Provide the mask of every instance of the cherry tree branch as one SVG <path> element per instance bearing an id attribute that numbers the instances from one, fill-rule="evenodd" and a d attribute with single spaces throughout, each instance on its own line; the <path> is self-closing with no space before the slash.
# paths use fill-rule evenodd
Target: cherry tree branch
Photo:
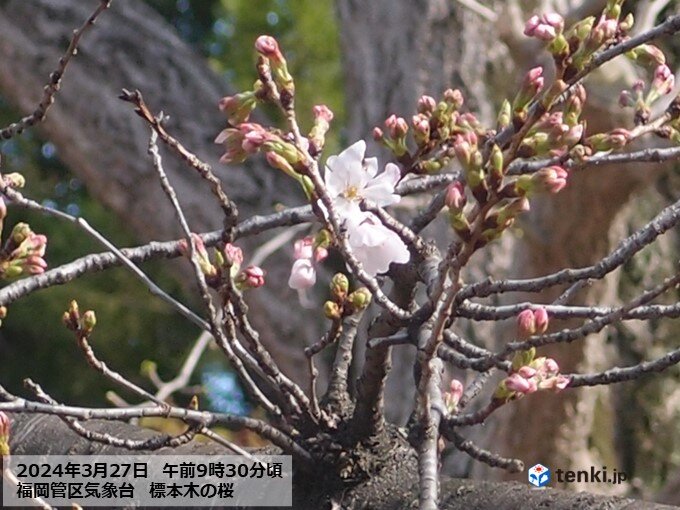
<path id="1" fill-rule="evenodd" d="M 72 57 L 77 55 L 78 47 L 83 36 L 96 22 L 97 18 L 106 10 L 110 7 L 111 0 L 100 0 L 100 3 L 96 10 L 91 14 L 81 27 L 73 31 L 73 34 L 66 52 L 60 57 L 57 69 L 50 74 L 48 83 L 43 87 L 43 95 L 36 109 L 30 114 L 4 128 L 0 129 L 0 140 L 6 140 L 20 134 L 26 129 L 31 127 L 41 122 L 45 119 L 47 112 L 54 102 L 56 94 L 60 90 L 62 78 Z"/>

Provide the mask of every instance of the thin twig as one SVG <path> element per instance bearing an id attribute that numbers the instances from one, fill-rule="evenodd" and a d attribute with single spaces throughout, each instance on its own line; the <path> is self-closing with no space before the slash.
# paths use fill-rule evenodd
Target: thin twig
<path id="1" fill-rule="evenodd" d="M 55 97 L 61 86 L 61 80 L 72 57 L 77 54 L 81 38 L 95 23 L 100 14 L 110 7 L 111 0 L 100 0 L 100 3 L 96 10 L 91 14 L 81 27 L 73 31 L 73 34 L 66 52 L 60 57 L 57 69 L 49 75 L 49 82 L 43 87 L 43 95 L 37 107 L 31 114 L 8 126 L 0 130 L 0 140 L 6 140 L 20 134 L 26 129 L 31 127 L 41 122 L 45 119 L 48 110 L 54 102 Z"/>

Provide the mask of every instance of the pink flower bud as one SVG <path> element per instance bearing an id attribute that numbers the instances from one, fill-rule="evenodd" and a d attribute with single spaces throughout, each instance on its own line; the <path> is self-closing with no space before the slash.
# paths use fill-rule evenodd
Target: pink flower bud
<path id="1" fill-rule="evenodd" d="M 462 93 L 459 89 L 446 89 L 443 95 L 445 101 L 453 106 L 456 110 L 461 108 L 464 103 L 464 97 Z"/>
<path id="2" fill-rule="evenodd" d="M 325 105 L 315 105 L 313 108 L 313 114 L 315 118 L 321 119 L 329 123 L 333 120 L 334 116 L 333 112 Z"/>
<path id="3" fill-rule="evenodd" d="M 536 375 L 537 371 L 537 370 L 529 366 L 522 366 L 517 372 L 520 376 L 527 380 L 530 379 Z"/>
<path id="4" fill-rule="evenodd" d="M 559 366 L 557 362 L 553 359 L 551 358 L 546 358 L 545 362 L 544 363 L 545 372 L 549 375 L 555 375 L 559 373 Z"/>
<path id="5" fill-rule="evenodd" d="M 508 390 L 524 394 L 534 393 L 538 388 L 536 383 L 532 381 L 526 379 L 517 373 L 509 375 L 505 380 L 505 386 Z"/>
<path id="6" fill-rule="evenodd" d="M 546 191 L 552 194 L 556 194 L 566 186 L 567 182 L 568 172 L 561 167 L 556 165 L 541 169 L 532 176 L 532 180 L 540 190 Z"/>
<path id="7" fill-rule="evenodd" d="M 652 89 L 656 90 L 659 95 L 664 95 L 672 92 L 674 85 L 674 76 L 667 65 L 664 64 L 657 67 L 654 74 L 654 78 L 651 85 Z"/>
<path id="8" fill-rule="evenodd" d="M 451 209 L 458 211 L 462 210 L 466 203 L 466 199 L 463 184 L 459 181 L 455 181 L 448 185 L 445 198 L 445 202 L 447 206 Z"/>
<path id="9" fill-rule="evenodd" d="M 327 258 L 328 256 L 328 250 L 324 247 L 318 246 L 314 251 L 314 259 L 317 263 L 321 262 Z"/>
<path id="10" fill-rule="evenodd" d="M 548 313 L 544 307 L 540 307 L 534 310 L 534 317 L 535 321 L 536 333 L 543 333 L 547 330 L 549 321 Z"/>
<path id="11" fill-rule="evenodd" d="M 517 321 L 518 335 L 521 338 L 526 338 L 533 335 L 536 331 L 535 319 L 533 311 L 529 309 L 526 309 L 519 313 L 517 317 Z"/>
<path id="12" fill-rule="evenodd" d="M 300 258 L 293 264 L 288 283 L 289 287 L 298 290 L 306 289 L 312 287 L 316 282 L 316 272 L 310 259 L 306 258 Z"/>
<path id="13" fill-rule="evenodd" d="M 279 46 L 275 38 L 265 35 L 263 35 L 258 37 L 255 43 L 255 48 L 257 52 L 268 58 L 273 61 L 281 61 L 283 57 L 280 51 Z"/>
<path id="14" fill-rule="evenodd" d="M 311 259 L 313 256 L 313 238 L 309 236 L 302 239 L 295 241 L 294 246 L 294 257 L 297 259 Z"/>
<path id="15" fill-rule="evenodd" d="M 257 288 L 263 286 L 265 283 L 265 274 L 264 270 L 257 266 L 253 266 L 249 266 L 241 272 L 237 279 L 237 282 L 241 288 Z"/>
<path id="16" fill-rule="evenodd" d="M 374 127 L 372 133 L 373 139 L 376 141 L 382 141 L 384 137 L 384 134 L 382 130 L 378 127 Z"/>
<path id="17" fill-rule="evenodd" d="M 430 114 L 435 111 L 436 106 L 436 102 L 434 98 L 430 96 L 424 95 L 419 98 L 417 106 L 417 111 L 422 114 Z"/>
<path id="18" fill-rule="evenodd" d="M 430 126 L 428 118 L 424 114 L 419 114 L 412 117 L 412 122 L 414 129 L 414 134 L 418 139 L 425 140 L 429 137 L 430 131 Z"/>
<path id="19" fill-rule="evenodd" d="M 450 392 L 455 399 L 457 403 L 460 399 L 464 392 L 464 387 L 461 381 L 457 379 L 452 379 L 450 385 Z"/>
<path id="20" fill-rule="evenodd" d="M 224 248 L 224 252 L 225 260 L 229 265 L 233 266 L 240 267 L 244 259 L 242 249 L 230 243 L 227 243 Z"/>
<path id="21" fill-rule="evenodd" d="M 450 385 L 450 390 L 443 395 L 445 404 L 450 413 L 455 411 L 460 400 L 464 392 L 464 388 L 462 383 L 456 379 L 452 379 Z"/>

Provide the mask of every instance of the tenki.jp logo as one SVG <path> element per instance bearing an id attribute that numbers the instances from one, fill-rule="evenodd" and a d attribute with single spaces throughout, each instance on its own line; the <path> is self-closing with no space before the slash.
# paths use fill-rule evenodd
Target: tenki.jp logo
<path id="1" fill-rule="evenodd" d="M 551 477 L 551 472 L 549 468 L 541 464 L 537 464 L 528 469 L 528 482 L 533 485 L 537 487 L 543 487 L 547 485 L 550 481 Z"/>

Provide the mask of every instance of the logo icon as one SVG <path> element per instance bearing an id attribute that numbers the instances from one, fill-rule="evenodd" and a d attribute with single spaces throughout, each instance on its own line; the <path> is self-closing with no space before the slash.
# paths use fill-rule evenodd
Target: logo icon
<path id="1" fill-rule="evenodd" d="M 543 487 L 547 485 L 550 481 L 551 477 L 551 472 L 549 468 L 541 464 L 537 464 L 528 469 L 528 482 L 533 485 L 537 487 Z"/>

